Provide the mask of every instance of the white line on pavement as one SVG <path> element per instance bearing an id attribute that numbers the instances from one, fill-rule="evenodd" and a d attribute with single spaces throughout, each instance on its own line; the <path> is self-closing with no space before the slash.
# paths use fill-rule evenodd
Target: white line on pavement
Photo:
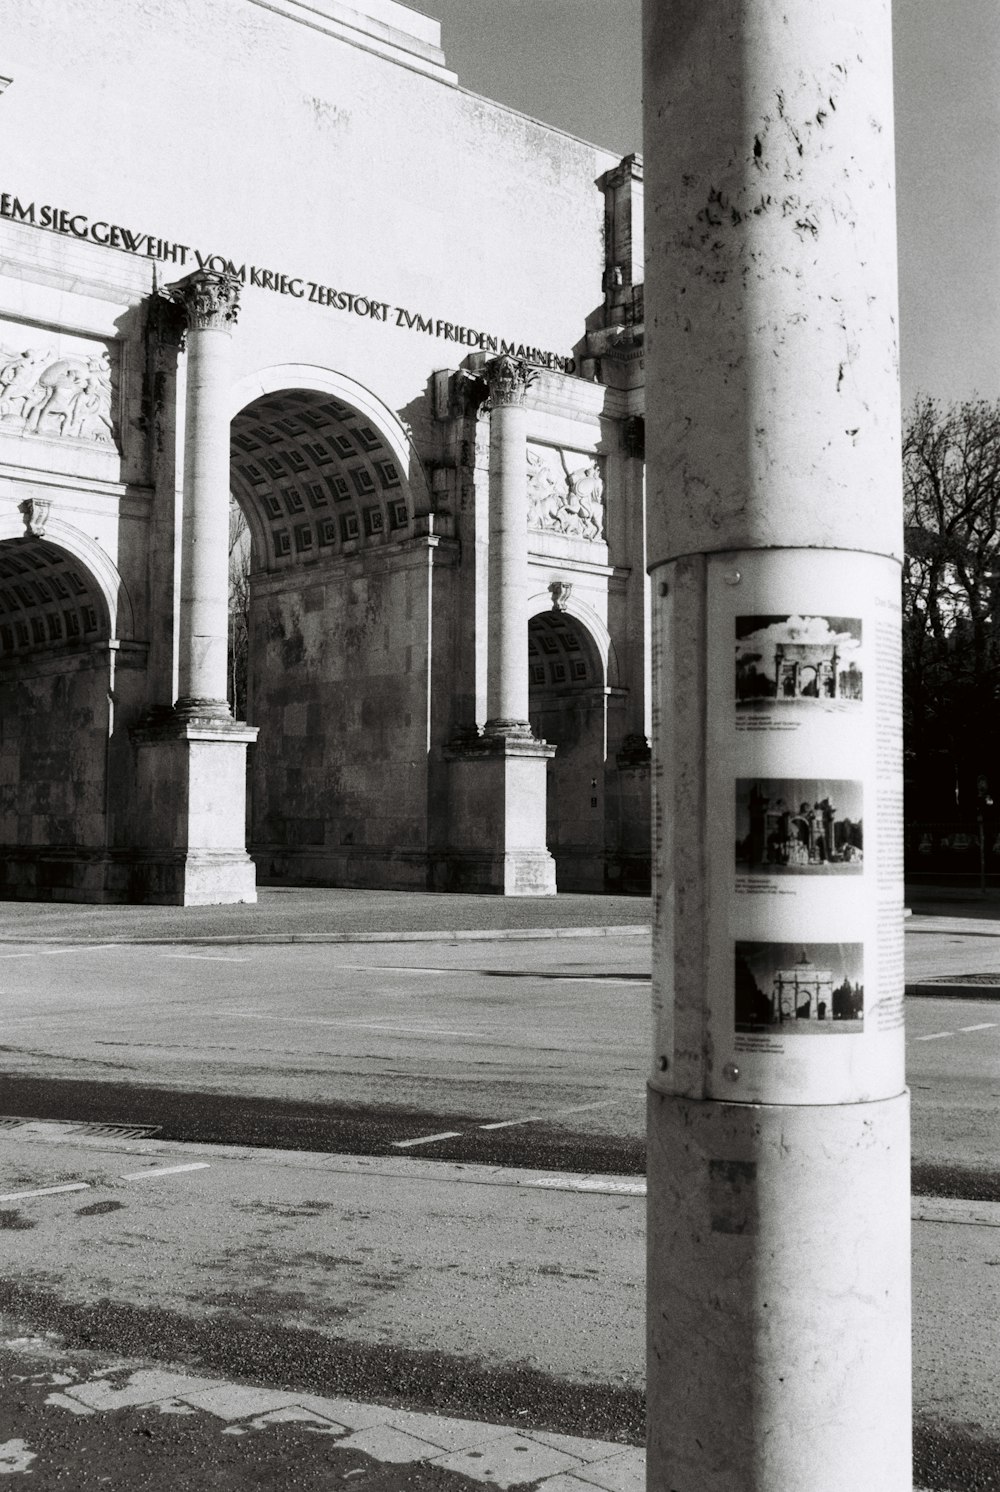
<path id="1" fill-rule="evenodd" d="M 454 1036 L 470 1038 L 483 1035 L 483 1031 L 467 1031 L 421 1026 L 406 1026 L 393 1023 L 379 1023 L 274 1015 L 245 1012 L 216 1011 L 228 1017 L 277 1022 L 283 1024 L 301 1024 L 377 1031 L 435 1036 Z"/>
<path id="2" fill-rule="evenodd" d="M 986 1022 L 962 1027 L 958 1029 L 963 1032 L 968 1032 L 994 1028 L 1000 1023 L 996 1022 Z"/>
<path id="3" fill-rule="evenodd" d="M 90 1183 L 70 1183 L 0 1195 L 0 1202 L 6 1202 L 47 1195 L 90 1189 Z"/>
<path id="4" fill-rule="evenodd" d="M 44 956 L 50 956 L 74 954 L 82 952 L 103 951 L 118 946 L 113 944 L 105 945 L 77 945 L 65 948 L 45 949 L 34 947 L 29 952 L 8 953 L 0 954 L 0 959 L 34 958 Z"/>
<path id="5" fill-rule="evenodd" d="M 943 1031 L 922 1036 L 914 1037 L 913 1040 L 922 1042 L 931 1041 L 939 1039 L 949 1038 L 957 1034 L 953 1031 Z"/>
<path id="6" fill-rule="evenodd" d="M 164 959 L 180 959 L 231 962 L 249 962 L 250 958 L 192 953 L 168 953 L 159 955 Z"/>
<path id="7" fill-rule="evenodd" d="M 450 975 L 467 974 L 471 971 L 460 968 L 438 968 L 426 966 L 390 966 L 371 964 L 364 965 L 346 965 L 340 966 L 345 969 L 358 972 L 397 972 L 405 974 L 442 975 Z"/>
<path id="8" fill-rule="evenodd" d="M 453 1131 L 444 1132 L 403 1141 L 392 1142 L 394 1148 L 408 1148 L 454 1137 L 459 1137 L 461 1132 Z"/>
<path id="9" fill-rule="evenodd" d="M 119 1179 L 133 1181 L 158 1177 L 209 1168 L 211 1163 L 205 1162 L 199 1162 L 145 1170 L 133 1173 L 122 1174 Z"/>
<path id="10" fill-rule="evenodd" d="M 566 1175 L 526 1180 L 520 1184 L 532 1188 L 581 1192 L 601 1192 L 645 1197 L 647 1188 L 645 1180 L 631 1180 L 608 1177 L 577 1177 Z"/>
<path id="11" fill-rule="evenodd" d="M 511 1120 L 483 1124 L 475 1127 L 481 1130 L 493 1130 L 537 1122 L 544 1122 L 566 1115 L 584 1112 L 611 1105 L 619 1100 L 609 1099 L 553 1111 L 545 1115 L 533 1115 Z"/>

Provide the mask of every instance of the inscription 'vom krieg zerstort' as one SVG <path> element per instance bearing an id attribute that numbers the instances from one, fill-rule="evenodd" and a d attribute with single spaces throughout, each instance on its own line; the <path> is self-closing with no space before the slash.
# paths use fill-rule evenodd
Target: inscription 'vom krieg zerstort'
<path id="1" fill-rule="evenodd" d="M 10 192 L 1 192 L 0 217 L 156 262 L 230 275 L 246 285 L 367 319 L 411 330 L 473 349 L 518 358 L 536 366 L 571 374 L 576 370 L 575 358 L 503 338 L 466 325 L 394 305 L 377 296 L 346 291 L 312 279 L 245 262 L 237 265 L 232 258 L 147 232 L 141 232 L 48 203 L 25 202 Z"/>

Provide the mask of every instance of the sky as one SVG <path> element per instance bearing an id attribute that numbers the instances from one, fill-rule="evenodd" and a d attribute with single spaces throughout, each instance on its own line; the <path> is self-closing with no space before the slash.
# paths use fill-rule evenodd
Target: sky
<path id="1" fill-rule="evenodd" d="M 905 409 L 917 394 L 931 394 L 946 403 L 977 397 L 1000 401 L 1000 7 L 997 0 L 893 0 L 894 26 L 902 394 Z M 417 0 L 416 7 L 442 21 L 442 45 L 460 84 L 619 153 L 641 152 L 641 0 Z"/>

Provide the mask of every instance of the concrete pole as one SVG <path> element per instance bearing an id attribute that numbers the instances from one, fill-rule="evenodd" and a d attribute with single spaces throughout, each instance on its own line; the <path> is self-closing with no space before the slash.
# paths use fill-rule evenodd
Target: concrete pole
<path id="1" fill-rule="evenodd" d="M 239 309 L 239 283 L 231 276 L 198 270 L 172 288 L 172 296 L 184 306 L 187 319 L 187 375 L 185 428 L 177 711 L 184 714 L 232 718 L 227 699 L 227 650 L 229 613 L 229 547 L 231 334 Z"/>
<path id="2" fill-rule="evenodd" d="M 523 361 L 502 355 L 486 364 L 490 420 L 489 529 L 488 593 L 489 627 L 487 666 L 487 718 L 484 732 L 489 736 L 530 736 L 528 717 L 527 592 L 528 541 L 527 526 L 527 480 L 525 394 L 531 376 Z"/>
<path id="3" fill-rule="evenodd" d="M 649 1112 L 649 1487 L 660 1492 L 910 1492 L 910 1420 L 908 1097 L 904 1088 L 899 633 L 901 526 L 890 0 L 644 0 L 648 507 L 654 633 L 655 1041 Z M 822 802 L 835 811 L 819 857 L 805 862 L 793 815 L 824 823 Z"/>

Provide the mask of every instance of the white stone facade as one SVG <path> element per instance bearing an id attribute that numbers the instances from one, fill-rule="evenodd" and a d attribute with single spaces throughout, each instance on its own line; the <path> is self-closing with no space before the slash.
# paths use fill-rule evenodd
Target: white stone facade
<path id="1" fill-rule="evenodd" d="M 642 287 L 637 255 L 642 168 L 461 90 L 440 49 L 439 23 L 391 1 L 155 0 L 140 8 L 25 0 L 5 22 L 1 121 L 6 147 L 0 207 L 0 896 L 187 901 L 252 899 L 254 874 L 275 881 L 516 891 L 642 889 L 648 876 L 647 626 L 642 445 Z M 228 494 L 246 513 L 252 544 L 248 723 L 234 722 L 225 700 Z M 521 380 L 515 416 L 505 412 L 504 357 Z M 250 784 L 246 831 L 239 812 L 247 752 Z"/>

